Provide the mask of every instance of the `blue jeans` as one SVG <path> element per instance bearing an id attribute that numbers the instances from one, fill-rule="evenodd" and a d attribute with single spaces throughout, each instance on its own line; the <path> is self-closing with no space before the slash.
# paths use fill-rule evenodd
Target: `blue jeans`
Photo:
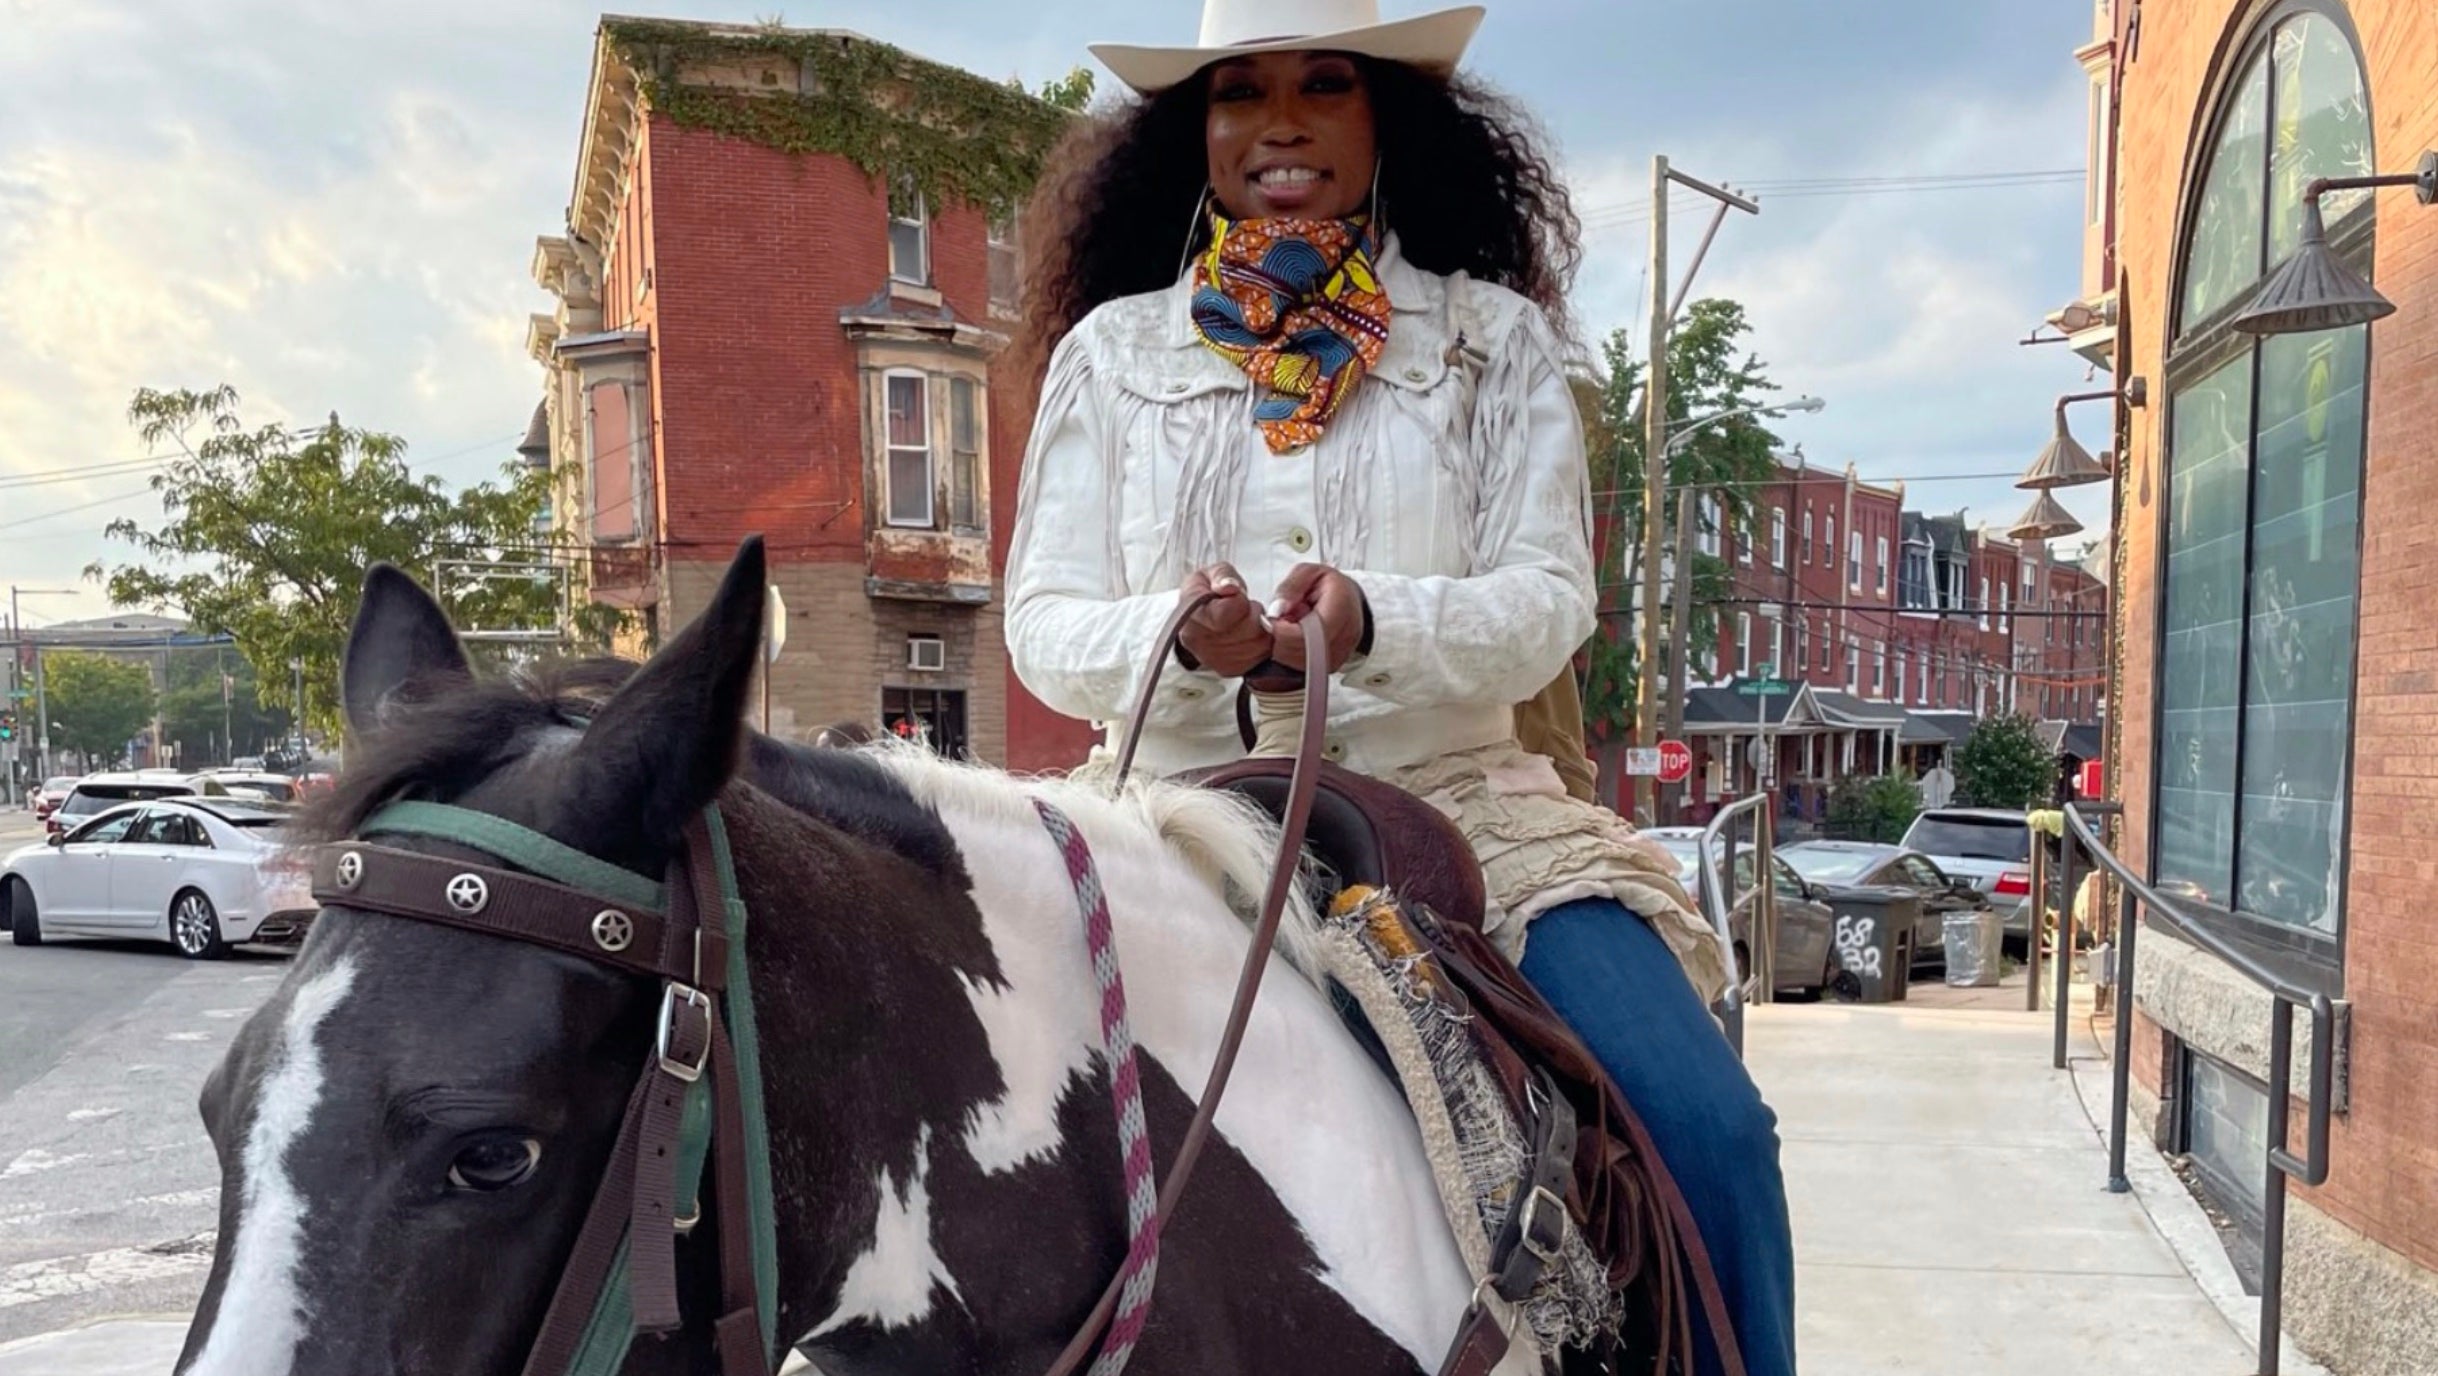
<path id="1" fill-rule="evenodd" d="M 1568 903 L 1533 921 L 1521 971 L 1596 1053 L 1642 1121 L 1685 1200 L 1715 1268 L 1749 1376 L 1791 1376 L 1794 1371 L 1794 1272 L 1791 1233 L 1774 1116 L 1662 939 L 1645 923 L 1612 899 Z M 1706 1331 L 1699 1334 L 1701 1376 L 1720 1370 Z"/>

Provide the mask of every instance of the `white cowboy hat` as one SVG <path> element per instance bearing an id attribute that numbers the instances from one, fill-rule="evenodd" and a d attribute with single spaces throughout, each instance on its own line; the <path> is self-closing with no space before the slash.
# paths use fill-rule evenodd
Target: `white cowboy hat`
<path id="1" fill-rule="evenodd" d="M 1394 22 L 1381 22 L 1378 0 L 1205 0 L 1199 43 L 1190 47 L 1153 47 L 1113 44 L 1093 44 L 1089 50 L 1125 84 L 1146 95 L 1174 87 L 1205 67 L 1227 58 L 1265 53 L 1326 49 L 1393 61 L 1444 74 L 1454 70 L 1486 14 L 1483 6 L 1466 5 Z"/>

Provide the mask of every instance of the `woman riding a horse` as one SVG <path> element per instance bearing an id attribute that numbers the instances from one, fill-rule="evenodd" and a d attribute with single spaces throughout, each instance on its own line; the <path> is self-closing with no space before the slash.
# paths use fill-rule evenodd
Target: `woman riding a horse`
<path id="1" fill-rule="evenodd" d="M 1153 639 L 1180 602 L 1217 595 L 1193 617 L 1151 703 L 1140 760 L 1166 774 L 1226 763 L 1240 755 L 1239 684 L 1248 690 L 1252 731 L 1269 748 L 1296 727 L 1295 675 L 1334 674 L 1328 757 L 1424 796 L 1457 821 L 1484 863 L 1491 935 L 1598 1055 L 1651 1132 L 1714 1261 L 1749 1372 L 1793 1372 L 1792 1251 L 1773 1117 L 1706 1010 L 1725 980 L 1715 942 L 1674 881 L 1674 868 L 1560 776 L 1572 752 L 1534 753 L 1518 741 L 1518 708 L 1571 686 L 1571 657 L 1596 627 L 1583 430 L 1567 383 L 1564 295 L 1578 248 L 1565 190 L 1516 109 L 1454 70 L 1483 15 L 1473 7 L 1381 24 L 1374 0 L 1208 0 L 1197 45 L 1093 50 L 1140 97 L 1086 127 L 1034 204 L 1031 346 L 1047 359 L 1008 575 L 1010 656 L 1025 685 L 1053 709 L 1101 723 L 1121 720 L 1138 700 Z M 1302 621 L 1325 628 L 1329 662 L 1306 664 Z"/>

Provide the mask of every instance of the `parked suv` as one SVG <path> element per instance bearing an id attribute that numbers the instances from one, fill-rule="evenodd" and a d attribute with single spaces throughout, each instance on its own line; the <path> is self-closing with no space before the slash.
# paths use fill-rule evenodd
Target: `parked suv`
<path id="1" fill-rule="evenodd" d="M 1902 839 L 1902 846 L 1929 856 L 1949 877 L 1970 882 L 2002 917 L 2009 947 L 2028 941 L 2031 930 L 2031 837 L 2025 812 L 1999 809 L 1941 808 L 1924 811 L 1915 819 Z"/>
<path id="2" fill-rule="evenodd" d="M 78 780 L 64 801 L 45 819 L 46 833 L 55 834 L 69 830 L 86 820 L 121 803 L 197 795 L 202 790 L 188 777 L 170 772 L 148 771 L 136 773 L 97 773 Z"/>

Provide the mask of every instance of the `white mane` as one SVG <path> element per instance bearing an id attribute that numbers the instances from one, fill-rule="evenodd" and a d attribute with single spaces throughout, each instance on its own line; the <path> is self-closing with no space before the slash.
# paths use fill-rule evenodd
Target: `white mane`
<path id="1" fill-rule="evenodd" d="M 1250 923 L 1269 884 L 1282 839 L 1278 825 L 1256 806 L 1232 793 L 1170 783 L 1139 774 L 1115 797 L 1105 783 L 1084 779 L 1016 775 L 991 767 L 947 760 L 920 745 L 884 740 L 859 749 L 894 773 L 922 803 L 937 809 L 1029 827 L 1040 826 L 1033 799 L 1049 802 L 1070 819 L 1097 855 L 1165 856 L 1224 898 L 1229 907 Z M 1312 946 L 1318 920 L 1303 885 L 1298 884 L 1279 928 L 1278 951 L 1309 979 L 1321 968 Z"/>

